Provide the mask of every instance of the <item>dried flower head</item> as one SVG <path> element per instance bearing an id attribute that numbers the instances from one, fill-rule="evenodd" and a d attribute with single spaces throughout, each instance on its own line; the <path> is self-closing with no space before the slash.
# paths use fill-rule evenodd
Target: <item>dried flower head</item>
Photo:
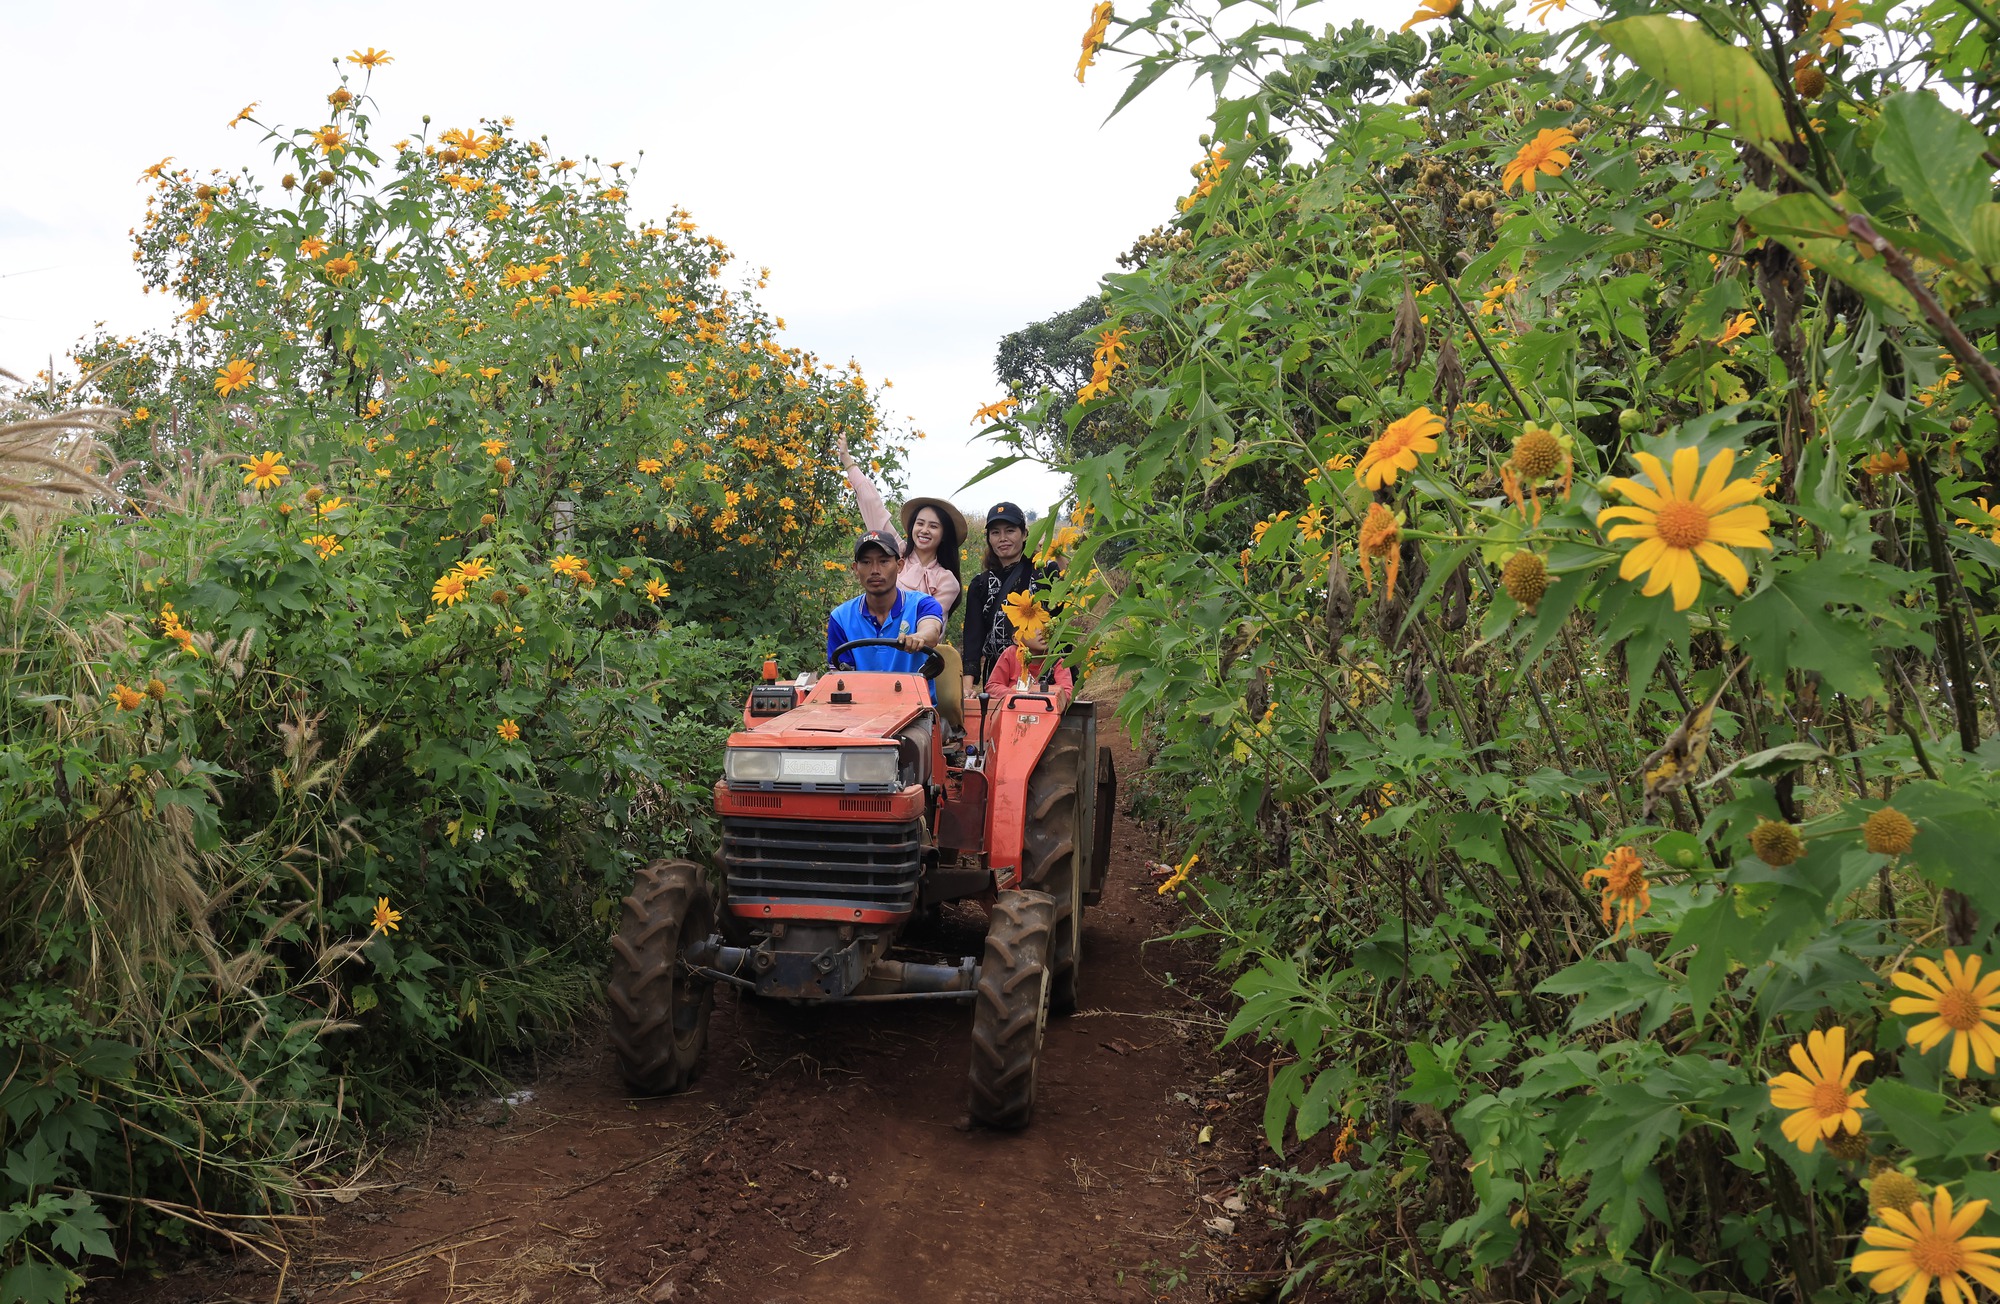
<path id="1" fill-rule="evenodd" d="M 1520 550 L 1510 556 L 1503 567 L 1501 584 L 1508 596 L 1532 613 L 1546 592 L 1548 585 L 1548 574 L 1545 561 L 1540 555 L 1528 550 Z"/>
<path id="2" fill-rule="evenodd" d="M 1873 1177 L 1868 1188 L 1870 1208 L 1878 1212 L 1889 1210 L 1907 1214 L 1912 1205 L 1924 1198 L 1923 1189 L 1915 1179 L 1897 1169 L 1887 1168 Z"/>
<path id="3" fill-rule="evenodd" d="M 1538 480 L 1552 473 L 1560 463 L 1562 451 L 1559 441 L 1553 432 L 1530 424 L 1516 440 L 1513 449 L 1511 464 L 1516 473 L 1530 481 Z"/>
<path id="4" fill-rule="evenodd" d="M 1905 815 L 1892 807 L 1884 806 L 1871 814 L 1863 825 L 1864 844 L 1870 852 L 1894 856 L 1903 854 L 1910 849 L 1917 831 L 1912 821 Z"/>
<path id="5" fill-rule="evenodd" d="M 1798 830 L 1788 822 L 1761 820 L 1749 836 L 1752 849 L 1765 863 L 1774 867 L 1783 867 L 1795 863 L 1803 854 L 1803 844 Z"/>

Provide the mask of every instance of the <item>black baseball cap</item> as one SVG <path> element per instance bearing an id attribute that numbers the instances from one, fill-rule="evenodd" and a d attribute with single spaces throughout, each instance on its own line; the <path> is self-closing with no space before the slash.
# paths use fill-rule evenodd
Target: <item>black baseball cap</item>
<path id="1" fill-rule="evenodd" d="M 1021 508 L 1013 502 L 1003 501 L 993 506 L 986 515 L 985 526 L 989 528 L 998 523 L 1010 523 L 1024 530 L 1027 528 L 1027 520 Z"/>
<path id="2" fill-rule="evenodd" d="M 896 536 L 887 531 L 871 530 L 860 535 L 854 545 L 853 558 L 858 561 L 869 547 L 878 547 L 892 559 L 900 558 L 901 552 Z"/>

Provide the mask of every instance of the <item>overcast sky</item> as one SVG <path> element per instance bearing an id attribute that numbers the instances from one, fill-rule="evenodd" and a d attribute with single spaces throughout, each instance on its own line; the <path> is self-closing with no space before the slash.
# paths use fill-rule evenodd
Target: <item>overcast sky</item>
<path id="1" fill-rule="evenodd" d="M 1080 301 L 1133 239 L 1171 216 L 1207 118 L 1206 90 L 1166 79 L 1107 125 L 1103 120 L 1126 83 L 1122 56 L 1104 55 L 1081 88 L 1073 72 L 1089 0 L 1000 0 L 980 6 L 894 0 L 520 4 L 502 0 L 476 6 L 362 2 L 325 6 L 154 0 L 93 6 L 87 23 L 65 6 L 12 4 L 4 22 L 14 55 L 0 91 L 0 367 L 29 375 L 101 321 L 120 334 L 165 323 L 165 304 L 140 294 L 126 231 L 143 216 L 141 169 L 166 155 L 197 169 L 269 161 L 256 128 L 223 125 L 253 99 L 264 121 L 316 126 L 336 78 L 329 61 L 359 46 L 389 49 L 396 62 L 375 74 L 378 139 L 395 140 L 432 114 L 435 130 L 506 113 L 561 152 L 646 160 L 632 189 L 635 213 L 656 216 L 678 203 L 739 254 L 737 269 L 772 268 L 763 300 L 788 321 L 788 341 L 893 382 L 888 407 L 930 435 L 913 450 L 910 487 L 981 505 L 1004 495 L 1039 509 L 1060 491 L 1055 477 L 1016 468 L 961 494 L 958 489 L 994 452 L 972 441 L 971 411 L 1000 394 L 991 363 L 1000 335 Z M 1366 10 L 1385 21 L 1384 0 L 1348 0 L 1311 11 L 1313 27 Z"/>

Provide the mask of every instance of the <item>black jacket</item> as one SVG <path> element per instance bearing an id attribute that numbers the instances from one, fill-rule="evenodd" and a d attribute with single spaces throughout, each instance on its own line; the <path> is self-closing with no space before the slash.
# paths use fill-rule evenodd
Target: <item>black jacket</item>
<path id="1" fill-rule="evenodd" d="M 964 673 L 974 676 L 976 683 L 982 684 L 1013 639 L 1014 631 L 1004 611 L 1005 601 L 1015 593 L 1045 591 L 1062 573 L 1054 562 L 1036 566 L 1025 556 L 1002 572 L 983 570 L 966 582 L 963 597 L 966 613 L 961 642 Z M 1054 615 L 1059 608 L 1045 600 L 1043 605 Z"/>

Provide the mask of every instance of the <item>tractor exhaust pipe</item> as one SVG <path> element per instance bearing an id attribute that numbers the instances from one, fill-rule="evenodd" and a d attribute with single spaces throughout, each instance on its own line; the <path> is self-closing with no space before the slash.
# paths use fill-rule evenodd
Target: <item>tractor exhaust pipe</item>
<path id="1" fill-rule="evenodd" d="M 977 957 L 964 957 L 957 966 L 879 959 L 873 962 L 850 995 L 844 996 L 788 991 L 764 994 L 806 999 L 827 1003 L 858 1000 L 935 999 L 971 999 L 979 975 Z M 691 949 L 684 962 L 692 973 L 707 980 L 759 992 L 760 981 L 779 964 L 779 954 L 768 948 L 742 948 L 723 944 L 717 936 Z"/>
<path id="2" fill-rule="evenodd" d="M 978 964 L 976 957 L 965 957 L 957 966 L 917 963 L 885 959 L 874 961 L 855 993 L 855 997 L 915 995 L 971 995 L 977 980 Z"/>

